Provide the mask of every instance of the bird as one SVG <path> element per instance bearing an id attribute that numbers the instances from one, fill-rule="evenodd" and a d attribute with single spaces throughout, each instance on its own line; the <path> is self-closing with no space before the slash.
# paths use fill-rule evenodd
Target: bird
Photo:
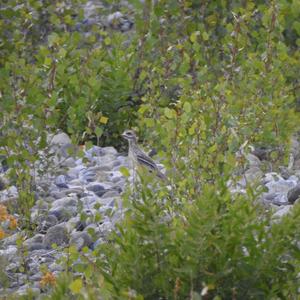
<path id="1" fill-rule="evenodd" d="M 132 130 L 125 130 L 122 135 L 123 138 L 127 140 L 129 145 L 128 152 L 128 156 L 132 163 L 134 169 L 136 169 L 140 166 L 146 168 L 149 172 L 154 174 L 158 177 L 163 180 L 167 180 L 167 178 L 159 169 L 156 163 L 146 154 L 141 150 L 137 143 L 138 139 L 136 133 Z"/>

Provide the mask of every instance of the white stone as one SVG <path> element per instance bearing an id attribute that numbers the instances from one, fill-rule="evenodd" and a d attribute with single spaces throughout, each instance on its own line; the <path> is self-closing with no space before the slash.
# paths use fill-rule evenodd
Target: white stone
<path id="1" fill-rule="evenodd" d="M 49 137 L 50 141 L 51 144 L 54 145 L 62 145 L 71 144 L 71 140 L 67 134 L 63 132 L 59 133 L 51 137 Z"/>

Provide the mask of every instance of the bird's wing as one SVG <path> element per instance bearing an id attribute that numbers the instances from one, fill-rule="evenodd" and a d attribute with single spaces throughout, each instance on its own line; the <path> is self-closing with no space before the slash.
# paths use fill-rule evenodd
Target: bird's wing
<path id="1" fill-rule="evenodd" d="M 139 152 L 138 154 L 137 152 L 137 159 L 140 164 L 145 165 L 149 168 L 151 168 L 153 170 L 158 170 L 156 163 L 149 157 L 145 154 L 143 152 Z"/>

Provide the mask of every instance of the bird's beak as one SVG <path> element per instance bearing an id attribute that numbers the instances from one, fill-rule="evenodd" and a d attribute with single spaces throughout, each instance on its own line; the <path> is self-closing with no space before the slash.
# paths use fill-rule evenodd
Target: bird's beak
<path id="1" fill-rule="evenodd" d="M 125 138 L 127 137 L 125 133 L 121 134 L 122 137 Z"/>

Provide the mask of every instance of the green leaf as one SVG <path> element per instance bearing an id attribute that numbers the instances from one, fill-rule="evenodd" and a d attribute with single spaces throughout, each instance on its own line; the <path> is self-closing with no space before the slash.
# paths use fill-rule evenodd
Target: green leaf
<path id="1" fill-rule="evenodd" d="M 128 177 L 130 176 L 130 174 L 129 170 L 125 167 L 121 166 L 123 167 L 120 167 L 119 171 L 121 172 L 123 176 Z"/>
<path id="2" fill-rule="evenodd" d="M 204 31 L 202 34 L 202 37 L 204 41 L 210 40 L 209 39 L 209 34 L 208 33 Z"/>
<path id="3" fill-rule="evenodd" d="M 101 115 L 99 122 L 103 124 L 107 124 L 107 123 L 109 119 L 108 117 L 102 116 Z"/>
<path id="4" fill-rule="evenodd" d="M 72 292 L 72 293 L 77 294 L 79 294 L 83 286 L 82 280 L 79 278 L 75 280 L 69 285 L 69 287 Z"/>
<path id="5" fill-rule="evenodd" d="M 172 119 L 176 117 L 176 113 L 175 110 L 171 109 L 167 107 L 164 109 L 164 114 L 167 118 Z"/>
<path id="6" fill-rule="evenodd" d="M 61 58 L 64 58 L 65 57 L 67 52 L 64 48 L 60 48 L 58 52 L 58 56 Z"/>
<path id="7" fill-rule="evenodd" d="M 52 33 L 48 36 L 48 42 L 49 46 L 53 46 L 54 44 L 58 43 L 59 39 L 59 37 L 57 33 L 54 32 Z"/>
<path id="8" fill-rule="evenodd" d="M 96 136 L 99 137 L 103 134 L 103 128 L 99 127 L 96 127 L 95 132 Z"/>
<path id="9" fill-rule="evenodd" d="M 104 40 L 105 45 L 109 46 L 111 43 L 111 39 L 108 37 L 107 36 Z"/>
<path id="10" fill-rule="evenodd" d="M 193 32 L 190 36 L 190 39 L 192 43 L 196 42 L 197 38 L 197 36 L 201 33 L 199 31 L 195 31 L 197 32 Z"/>
<path id="11" fill-rule="evenodd" d="M 185 102 L 183 106 L 183 110 L 187 113 L 190 113 L 192 109 L 192 107 L 190 103 L 189 102 Z"/>

